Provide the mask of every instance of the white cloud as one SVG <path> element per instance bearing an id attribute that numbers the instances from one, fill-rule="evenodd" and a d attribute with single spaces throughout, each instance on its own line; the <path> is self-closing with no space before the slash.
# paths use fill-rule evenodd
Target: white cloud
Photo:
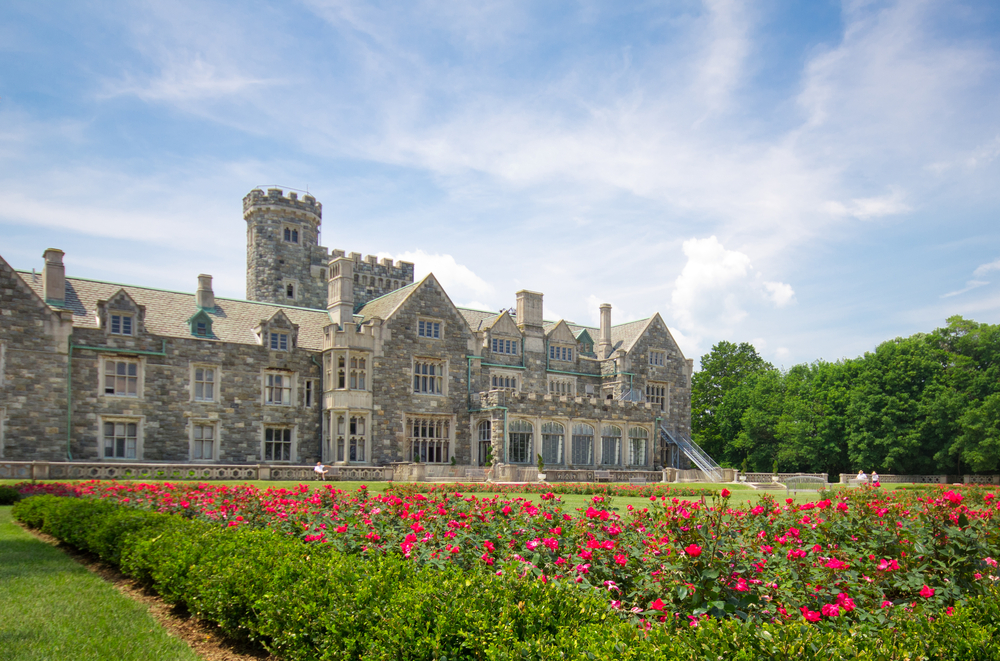
<path id="1" fill-rule="evenodd" d="M 793 289 L 789 284 L 778 282 L 763 282 L 763 285 L 769 296 L 769 297 L 776 307 L 783 307 L 793 302 L 795 294 Z"/>
<path id="2" fill-rule="evenodd" d="M 766 301 L 777 307 L 786 306 L 794 300 L 794 291 L 789 284 L 763 280 L 752 266 L 749 256 L 741 252 L 727 249 L 714 236 L 704 239 L 691 238 L 683 243 L 683 251 L 688 260 L 676 281 L 672 295 L 673 315 L 682 329 L 716 337 L 729 335 L 749 314 L 748 308 L 753 308 Z"/>
<path id="3" fill-rule="evenodd" d="M 865 198 L 853 199 L 846 203 L 836 202 L 829 202 L 825 207 L 831 214 L 839 216 L 849 216 L 864 220 L 885 216 L 905 213 L 911 210 L 910 206 L 904 202 L 902 192 L 897 189 L 885 195 Z"/>
<path id="4" fill-rule="evenodd" d="M 466 266 L 458 263 L 451 254 L 431 254 L 419 249 L 396 254 L 378 253 L 379 258 L 385 257 L 414 263 L 415 280 L 420 280 L 431 272 L 445 289 L 452 301 L 459 305 L 488 310 L 492 310 L 496 305 L 480 302 L 484 299 L 490 302 L 494 294 L 494 287 L 479 276 Z M 469 305 L 460 301 L 472 301 Z"/>
<path id="5" fill-rule="evenodd" d="M 980 278 L 990 272 L 1000 270 L 1000 258 L 992 262 L 980 265 L 974 270 L 973 275 Z"/>

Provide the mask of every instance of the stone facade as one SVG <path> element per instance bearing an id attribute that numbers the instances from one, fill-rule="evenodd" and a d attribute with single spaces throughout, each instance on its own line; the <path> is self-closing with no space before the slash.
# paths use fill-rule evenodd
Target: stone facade
<path id="1" fill-rule="evenodd" d="M 247 228 L 247 301 L 214 297 L 210 275 L 200 274 L 195 292 L 188 294 L 77 279 L 64 275 L 61 250 L 46 250 L 43 273 L 14 271 L 0 258 L 0 457 L 11 460 L 307 465 L 318 460 L 345 467 L 384 466 L 396 463 L 534 466 L 541 454 L 547 466 L 566 469 L 608 468 L 635 469 L 686 465 L 685 459 L 661 440 L 660 428 L 684 437 L 690 433 L 690 361 L 685 359 L 660 316 L 613 326 L 610 306 L 602 306 L 600 329 L 544 319 L 542 293 L 518 291 L 515 308 L 494 313 L 456 307 L 433 274 L 415 282 L 413 264 L 333 251 L 318 245 L 322 207 L 314 198 L 272 189 L 251 191 L 243 201 Z"/>

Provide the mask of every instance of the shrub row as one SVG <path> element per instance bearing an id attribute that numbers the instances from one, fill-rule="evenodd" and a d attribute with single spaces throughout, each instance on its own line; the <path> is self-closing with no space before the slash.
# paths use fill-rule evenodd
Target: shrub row
<path id="1" fill-rule="evenodd" d="M 1000 591 L 995 589 L 954 609 L 950 615 L 935 619 L 917 610 L 898 608 L 886 624 L 861 623 L 846 633 L 820 623 L 807 626 L 800 617 L 776 623 L 677 618 L 648 611 L 623 619 L 607 611 L 607 597 L 599 590 L 583 590 L 567 582 L 545 583 L 532 576 L 521 578 L 511 565 L 499 571 L 421 568 L 395 555 L 366 559 L 322 545 L 308 545 L 275 530 L 229 528 L 172 515 L 124 508 L 108 502 L 37 495 L 15 504 L 14 515 L 22 522 L 120 566 L 123 572 L 157 591 L 166 600 L 218 625 L 228 636 L 256 641 L 283 659 L 620 659 L 640 661 L 678 658 L 871 660 L 926 659 L 1000 659 Z"/>

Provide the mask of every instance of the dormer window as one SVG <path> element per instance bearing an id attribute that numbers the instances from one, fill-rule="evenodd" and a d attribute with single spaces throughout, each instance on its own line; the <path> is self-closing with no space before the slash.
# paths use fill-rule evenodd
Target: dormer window
<path id="1" fill-rule="evenodd" d="M 270 335 L 270 346 L 271 350 L 286 351 L 289 349 L 289 335 L 286 333 L 278 333 L 272 332 Z"/>
<path id="2" fill-rule="evenodd" d="M 284 239 L 286 242 L 298 244 L 299 242 L 299 234 L 298 230 L 290 227 L 284 227 Z"/>
<path id="3" fill-rule="evenodd" d="M 133 335 L 133 318 L 131 315 L 119 314 L 110 314 L 110 333 L 120 335 Z"/>
<path id="4" fill-rule="evenodd" d="M 190 331 L 193 336 L 201 338 L 213 338 L 212 319 L 204 310 L 200 310 L 186 321 L 190 327 Z"/>

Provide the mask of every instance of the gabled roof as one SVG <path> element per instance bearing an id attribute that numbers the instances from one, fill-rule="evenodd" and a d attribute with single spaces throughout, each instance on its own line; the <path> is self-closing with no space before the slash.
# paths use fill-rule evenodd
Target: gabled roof
<path id="1" fill-rule="evenodd" d="M 544 326 L 545 331 L 545 335 L 550 341 L 565 342 L 571 342 L 575 340 L 575 335 L 566 322 L 562 320 L 554 324 Z"/>
<path id="2" fill-rule="evenodd" d="M 626 323 L 611 327 L 611 336 L 612 346 L 614 350 L 623 349 L 627 352 L 631 350 L 636 341 L 641 337 L 647 327 L 651 322 L 653 318 L 649 318 Z"/>
<path id="3" fill-rule="evenodd" d="M 355 314 L 355 318 L 361 317 L 361 322 L 377 317 L 384 320 L 390 318 L 393 313 L 430 275 L 419 281 L 400 288 L 382 296 L 371 300 L 366 304 Z"/>
<path id="4" fill-rule="evenodd" d="M 198 310 L 195 294 L 66 277 L 66 309 L 72 310 L 74 327 L 98 328 L 96 317 L 97 301 L 109 299 L 122 289 L 139 305 L 145 306 L 145 331 L 155 335 L 188 339 L 192 338 L 187 320 Z M 212 319 L 213 337 L 226 342 L 251 345 L 259 344 L 253 330 L 263 319 L 268 319 L 280 310 L 295 324 L 299 326 L 298 347 L 310 350 L 323 350 L 323 328 L 331 322 L 327 311 L 216 297 L 216 308 L 207 310 Z M 19 270 L 18 275 L 41 297 L 42 275 Z"/>
<path id="5" fill-rule="evenodd" d="M 478 310 L 467 308 L 457 308 L 459 313 L 463 316 L 469 325 L 472 331 L 477 332 L 490 328 L 500 316 L 501 313 Z"/>

